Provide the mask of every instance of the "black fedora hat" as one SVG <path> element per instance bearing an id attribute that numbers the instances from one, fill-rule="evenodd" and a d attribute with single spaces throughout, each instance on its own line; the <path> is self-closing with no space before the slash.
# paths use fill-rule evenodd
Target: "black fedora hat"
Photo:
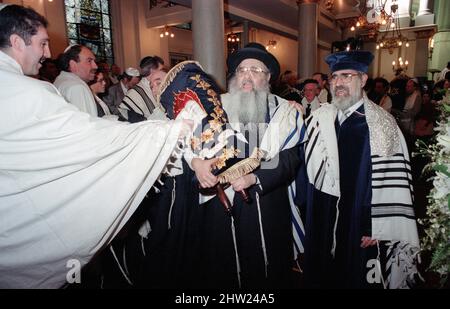
<path id="1" fill-rule="evenodd" d="M 264 46 L 258 43 L 253 42 L 246 45 L 245 47 L 234 52 L 228 57 L 227 62 L 228 71 L 230 76 L 233 75 L 236 69 L 243 60 L 248 59 L 256 59 L 264 63 L 268 68 L 270 72 L 271 76 L 270 80 L 271 82 L 275 81 L 278 77 L 280 73 L 280 66 L 278 60 L 270 53 L 266 50 Z"/>

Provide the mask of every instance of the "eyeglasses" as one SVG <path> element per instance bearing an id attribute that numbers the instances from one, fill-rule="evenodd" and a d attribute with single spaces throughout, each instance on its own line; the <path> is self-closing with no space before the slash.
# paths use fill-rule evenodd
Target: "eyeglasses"
<path id="1" fill-rule="evenodd" d="M 267 74 L 268 72 L 263 70 L 263 69 L 259 67 L 255 67 L 251 66 L 253 67 L 239 67 L 236 69 L 236 73 L 241 74 L 245 74 L 243 73 L 249 72 L 252 74 Z"/>
<path id="2" fill-rule="evenodd" d="M 348 84 L 349 83 L 352 81 L 353 76 L 358 76 L 361 74 L 357 73 L 344 73 L 340 74 L 332 74 L 330 80 L 331 83 L 335 83 L 340 79 L 342 83 Z"/>

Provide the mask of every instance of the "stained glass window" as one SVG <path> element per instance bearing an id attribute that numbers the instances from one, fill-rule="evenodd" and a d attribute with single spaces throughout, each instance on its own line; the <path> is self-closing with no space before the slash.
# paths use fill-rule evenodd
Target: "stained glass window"
<path id="1" fill-rule="evenodd" d="M 96 56 L 98 61 L 104 60 L 110 64 L 114 63 L 114 58 L 112 36 L 110 8 L 109 0 L 65 0 L 65 8 L 67 27 L 67 33 L 69 44 L 81 44 L 89 47 Z"/>

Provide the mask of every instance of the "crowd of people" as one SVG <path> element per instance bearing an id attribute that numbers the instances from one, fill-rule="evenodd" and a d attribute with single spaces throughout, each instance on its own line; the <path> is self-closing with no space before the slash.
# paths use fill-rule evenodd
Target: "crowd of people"
<path id="1" fill-rule="evenodd" d="M 364 89 L 369 99 L 394 116 L 406 139 L 411 153 L 415 140 L 430 138 L 433 134 L 433 127 L 438 119 L 437 105 L 444 97 L 450 86 L 450 61 L 437 77 L 436 81 L 409 77 L 403 69 L 399 69 L 395 72 L 395 76 L 390 82 L 383 77 L 368 78 Z M 330 86 L 327 75 L 319 72 L 307 79 L 298 79 L 296 73 L 291 71 L 285 71 L 274 85 L 274 92 L 284 98 L 301 103 L 305 111 L 304 116 L 308 118 L 310 110 L 315 110 L 323 103 L 331 102 Z"/>
<path id="2" fill-rule="evenodd" d="M 440 93 L 439 85 L 425 84 L 401 74 L 389 83 L 383 77 L 370 81 L 367 73 L 374 56 L 368 51 L 348 51 L 331 54 L 325 59 L 330 68 L 330 75 L 319 72 L 299 83 L 295 72 L 287 71 L 280 76 L 280 63 L 261 44 L 252 43 L 232 53 L 227 60 L 229 77 L 225 93 L 195 60 L 183 62 L 168 70 L 159 56 L 145 56 L 136 68 L 130 67 L 123 71 L 116 65 L 99 62 L 88 46 L 71 45 L 55 60 L 51 60 L 46 20 L 34 10 L 17 5 L 2 5 L 0 9 L 0 102 L 3 108 L 0 125 L 0 282 L 2 288 L 49 288 L 72 287 L 119 288 L 407 288 L 416 285 L 419 244 L 414 207 L 409 146 L 416 137 L 431 136 L 435 117 L 434 105 Z M 442 89 L 448 89 L 450 82 L 445 75 Z M 79 271 L 70 268 L 74 261 L 80 265 Z"/>

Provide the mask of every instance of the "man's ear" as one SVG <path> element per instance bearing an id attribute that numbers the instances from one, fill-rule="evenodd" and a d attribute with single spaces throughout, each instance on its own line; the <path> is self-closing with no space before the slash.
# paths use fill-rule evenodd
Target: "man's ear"
<path id="1" fill-rule="evenodd" d="M 10 37 L 10 43 L 13 49 L 20 51 L 22 51 L 24 50 L 26 45 L 24 39 L 18 35 L 16 34 L 12 34 Z"/>
<path id="2" fill-rule="evenodd" d="M 269 72 L 267 75 L 267 82 L 270 82 L 271 76 L 271 75 Z"/>
<path id="3" fill-rule="evenodd" d="M 368 75 L 364 73 L 362 75 L 361 81 L 362 79 L 361 88 L 363 88 L 365 86 L 368 78 Z"/>
<path id="4" fill-rule="evenodd" d="M 69 61 L 69 69 L 71 73 L 76 72 L 76 66 L 77 62 L 76 61 L 72 59 L 72 60 Z"/>

